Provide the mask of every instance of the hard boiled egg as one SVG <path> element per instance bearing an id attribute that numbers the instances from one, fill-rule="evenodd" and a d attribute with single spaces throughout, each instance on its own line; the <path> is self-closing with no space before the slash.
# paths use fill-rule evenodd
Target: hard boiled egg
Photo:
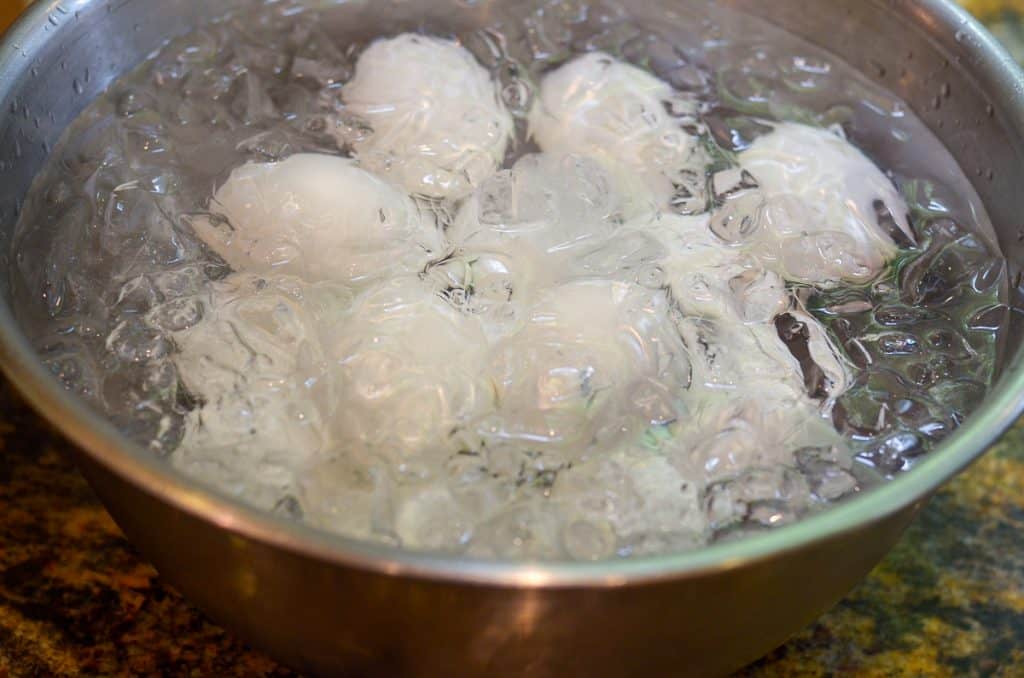
<path id="1" fill-rule="evenodd" d="M 630 188 L 630 194 L 644 195 L 658 208 L 692 198 L 691 184 L 702 182 L 703 161 L 695 136 L 690 132 L 697 110 L 696 102 L 676 92 L 671 86 L 645 71 L 602 52 L 591 52 L 578 57 L 545 76 L 540 87 L 540 97 L 530 117 L 532 135 L 543 151 L 553 153 L 574 153 L 597 158 L 612 170 L 621 186 Z"/>
<path id="2" fill-rule="evenodd" d="M 311 286 L 293 277 L 236 274 L 213 284 L 195 300 L 203 316 L 195 325 L 172 335 L 178 351 L 172 357 L 183 385 L 199 404 L 187 417 L 185 441 L 171 458 L 173 464 L 230 493 L 243 494 L 253 502 L 274 502 L 292 489 L 295 476 L 304 464 L 329 445 L 329 424 L 334 404 L 333 389 L 320 337 L 320 322 L 343 311 L 349 302 L 347 290 L 318 285 Z"/>
<path id="3" fill-rule="evenodd" d="M 453 41 L 409 33 L 372 43 L 359 57 L 354 78 L 343 88 L 343 97 L 347 110 L 365 120 L 373 133 L 354 142 L 361 165 L 402 185 L 411 193 L 436 198 L 459 199 L 496 171 L 503 161 L 514 127 L 512 118 L 501 101 L 497 87 L 488 73 L 465 48 Z"/>
<path id="4" fill-rule="evenodd" d="M 425 217 L 405 194 L 345 158 L 320 154 L 299 154 L 274 164 L 247 164 L 235 169 L 213 197 L 209 210 L 212 216 L 195 220 L 194 229 L 208 245 L 238 271 L 294 274 L 309 282 L 328 280 L 357 284 L 421 268 L 440 248 L 438 231 L 432 219 Z"/>
<path id="5" fill-rule="evenodd" d="M 600 447 L 633 429 L 634 433 L 653 423 L 674 419 L 676 399 L 689 380 L 689 365 L 680 341 L 668 321 L 669 305 L 664 293 L 624 283 L 601 280 L 583 280 L 551 288 L 536 301 L 525 328 L 496 345 L 490 367 L 499 416 L 483 421 L 478 429 L 491 446 L 505 444 L 532 445 L 557 449 L 571 456 L 593 445 Z"/>
<path id="6" fill-rule="evenodd" d="M 901 244 L 913 243 L 914 236 L 909 224 L 907 205 L 891 180 L 858 149 L 847 141 L 840 132 L 796 123 L 776 123 L 772 132 L 760 137 L 738 157 L 740 164 L 758 184 L 766 202 L 760 220 L 762 228 L 753 245 L 764 259 L 790 280 L 812 283 L 863 282 L 877 275 Z"/>

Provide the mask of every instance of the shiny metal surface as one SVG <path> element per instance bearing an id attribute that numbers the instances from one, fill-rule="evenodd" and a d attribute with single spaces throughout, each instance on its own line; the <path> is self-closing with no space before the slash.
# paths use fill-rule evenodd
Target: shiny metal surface
<path id="1" fill-rule="evenodd" d="M 62 390 L 43 369 L 12 317 L 6 275 L 0 277 L 0 364 L 27 397 L 79 447 L 81 467 L 126 533 L 167 579 L 217 620 L 291 665 L 324 674 L 443 675 L 719 675 L 757 658 L 836 602 L 887 552 L 928 495 L 975 458 L 1021 414 L 1024 374 L 1018 313 L 997 386 L 976 415 L 913 472 L 827 513 L 765 535 L 688 554 L 610 563 L 537 565 L 474 562 L 412 554 L 331 537 L 256 512 L 197 487 L 121 437 L 111 426 Z M 1024 259 L 1020 215 L 1024 213 L 1024 192 L 1013 186 L 1024 172 L 1024 75 L 987 33 L 948 0 L 720 0 L 766 18 L 833 51 L 903 97 L 950 147 L 986 204 L 1016 281 Z M 38 3 L 0 43 L 0 265 L 7 269 L 10 238 L 20 200 L 64 127 L 110 82 L 169 37 L 246 0 L 199 2 L 191 0 L 51 0 Z M 943 84 L 952 92 L 937 109 L 931 104 Z M 434 12 L 445 2 L 423 2 Z M 473 11 L 486 13 L 486 0 Z"/>

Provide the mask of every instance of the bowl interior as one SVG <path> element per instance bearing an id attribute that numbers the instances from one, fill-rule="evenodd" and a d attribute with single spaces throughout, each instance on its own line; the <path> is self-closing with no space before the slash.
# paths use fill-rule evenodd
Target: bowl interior
<path id="1" fill-rule="evenodd" d="M 1014 312 L 997 363 L 998 382 L 979 411 L 912 472 L 828 512 L 775 532 L 690 553 L 612 563 L 530 566 L 514 563 L 479 563 L 408 553 L 333 537 L 259 513 L 198 487 L 126 440 L 101 417 L 61 389 L 57 381 L 43 369 L 13 316 L 9 275 L 0 275 L 0 359 L 7 373 L 38 408 L 99 463 L 164 500 L 242 534 L 328 559 L 379 569 L 537 585 L 616 581 L 621 577 L 663 577 L 743 561 L 794 548 L 829 533 L 847 530 L 890 514 L 920 499 L 979 455 L 1020 414 L 1024 397 L 1024 357 L 1020 354 L 1021 315 Z M 754 14 L 834 53 L 906 101 L 946 145 L 973 183 L 996 229 L 993 235 L 1010 265 L 1010 304 L 1018 305 L 1024 250 L 1024 193 L 1014 186 L 1024 169 L 1024 78 L 1014 62 L 976 22 L 948 0 L 921 0 L 897 3 L 880 0 L 840 0 L 813 4 L 814 12 L 801 0 L 720 0 L 719 4 Z M 63 4 L 37 3 L 0 44 L 0 267 L 10 271 L 10 242 L 24 195 L 66 126 L 113 81 L 171 38 L 250 1 L 226 0 L 197 3 L 190 0 L 74 0 Z M 455 0 L 352 3 L 354 26 L 367 26 L 384 13 L 413 23 L 452 22 L 472 26 L 485 21 L 490 7 L 503 0 L 482 0 L 471 5 Z M 630 6 L 640 20 L 656 22 L 672 14 L 674 3 L 654 0 Z"/>

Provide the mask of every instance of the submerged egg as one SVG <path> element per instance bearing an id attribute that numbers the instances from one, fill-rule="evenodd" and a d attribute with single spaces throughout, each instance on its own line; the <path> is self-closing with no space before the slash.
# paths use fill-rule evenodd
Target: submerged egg
<path id="1" fill-rule="evenodd" d="M 440 238 L 433 220 L 421 214 L 414 203 L 400 191 L 357 166 L 354 161 L 336 156 L 316 154 L 299 154 L 274 164 L 247 164 L 235 169 L 216 193 L 210 205 L 211 217 L 194 220 L 194 229 L 208 245 L 238 271 L 293 274 L 311 282 L 327 280 L 358 284 L 377 278 L 420 269 L 440 247 Z"/>
<path id="2" fill-rule="evenodd" d="M 517 244 L 529 245 L 540 255 L 557 255 L 607 238 L 621 224 L 627 209 L 628 197 L 620 194 L 612 178 L 595 160 L 580 155 L 543 153 L 524 156 L 510 170 L 503 170 L 485 182 L 465 205 L 447 233 L 452 242 L 465 249 L 500 249 Z"/>
<path id="3" fill-rule="evenodd" d="M 291 489 L 297 470 L 330 444 L 328 426 L 335 399 L 319 332 L 322 321 L 345 310 L 350 296 L 343 288 L 309 285 L 293 277 L 236 274 L 212 285 L 196 299 L 202 309 L 202 319 L 189 328 L 172 334 L 177 350 L 172 357 L 182 384 L 198 404 L 186 421 L 186 439 L 171 459 L 175 465 L 202 478 L 215 481 L 222 489 L 260 503 Z M 257 464 L 265 471 L 258 482 L 246 472 L 247 466 Z"/>
<path id="4" fill-rule="evenodd" d="M 909 225 L 907 205 L 891 180 L 858 149 L 835 132 L 796 123 L 776 123 L 772 132 L 758 138 L 739 158 L 740 164 L 756 181 L 766 201 L 761 216 L 762 231 L 754 237 L 754 249 L 790 280 L 810 283 L 863 282 L 877 275 L 896 252 L 899 244 L 913 243 L 914 237 Z"/>
<path id="5" fill-rule="evenodd" d="M 490 367 L 499 416 L 482 421 L 480 432 L 491 446 L 510 443 L 554 448 L 571 455 L 591 447 L 601 448 L 630 431 L 641 430 L 652 422 L 674 420 L 679 392 L 687 387 L 690 369 L 683 348 L 667 321 L 669 310 L 665 294 L 628 284 L 603 280 L 586 280 L 553 287 L 535 303 L 525 328 L 495 346 Z"/>
<path id="6" fill-rule="evenodd" d="M 951 326 L 996 304 L 996 284 L 977 284 L 978 239 L 965 237 L 983 213 L 952 185 L 918 186 L 921 207 L 949 214 L 928 227 L 950 238 L 942 257 L 918 260 L 919 293 L 944 309 L 886 320 L 879 305 L 901 309 L 900 288 L 885 266 L 913 237 L 899 190 L 842 132 L 751 117 L 807 119 L 777 82 L 799 89 L 799 103 L 820 111 L 841 100 L 855 109 L 859 126 L 906 145 L 901 168 L 952 162 L 909 114 L 889 117 L 900 104 L 855 81 L 839 62 L 786 52 L 752 35 L 656 35 L 639 28 L 628 12 L 581 5 L 566 13 L 519 2 L 489 3 L 485 25 L 450 26 L 457 40 L 410 34 L 339 45 L 334 12 L 280 12 L 269 1 L 259 21 L 229 21 L 205 38 L 199 60 L 189 38 L 112 91 L 129 92 L 139 105 L 94 108 L 51 170 L 47 195 L 26 201 L 27 249 L 17 254 L 24 290 L 45 296 L 47 359 L 68 387 L 93 392 L 127 431 L 191 475 L 261 507 L 345 535 L 402 548 L 479 557 L 593 560 L 677 551 L 792 520 L 857 489 L 851 446 L 832 420 L 871 451 L 887 441 L 952 430 L 948 394 L 969 375 L 973 394 L 987 378 L 989 351 Z M 196 217 L 194 187 L 218 185 L 204 217 Z M 206 246 L 176 231 L 189 218 Z M 910 457 L 897 450 L 879 465 L 895 469 Z M 866 369 L 857 377 L 840 345 Z M 997 329 L 994 323 L 969 322 L 975 333 Z M 287 153 L 334 146 L 334 154 Z M 239 165 L 256 156 L 283 161 Z M 923 346 L 944 354 L 924 362 Z"/>
<path id="7" fill-rule="evenodd" d="M 710 231 L 708 215 L 690 217 L 662 214 L 643 229 L 662 242 L 667 253 L 662 263 L 668 285 L 681 311 L 689 316 L 716 319 L 720 321 L 745 323 L 770 322 L 790 305 L 790 297 L 783 280 L 779 276 L 763 267 L 758 260 L 742 250 L 724 244 Z"/>
<path id="8" fill-rule="evenodd" d="M 459 445 L 457 433 L 477 412 L 487 393 L 479 378 L 488 345 L 479 319 L 460 312 L 438 294 L 437 288 L 415 276 L 394 278 L 365 292 L 355 300 L 351 309 L 332 320 L 326 334 L 326 351 L 338 389 L 339 408 L 331 425 L 343 449 L 376 451 L 413 476 L 430 467 L 426 460 Z"/>
<path id="9" fill-rule="evenodd" d="M 354 78 L 344 86 L 343 97 L 347 110 L 365 120 L 372 129 L 372 134 L 354 143 L 361 165 L 405 187 L 410 193 L 436 198 L 460 199 L 497 170 L 504 158 L 514 127 L 512 118 L 501 102 L 498 90 L 490 75 L 467 50 L 455 42 L 416 34 L 403 34 L 394 38 L 375 41 L 360 55 Z"/>
<path id="10" fill-rule="evenodd" d="M 546 75 L 541 83 L 539 100 L 531 114 L 531 133 L 543 151 L 553 153 L 574 153 L 597 158 L 614 172 L 618 181 L 636 195 L 645 195 L 653 205 L 660 208 L 684 197 L 679 192 L 702 178 L 704 162 L 695 137 L 690 130 L 696 122 L 697 104 L 648 72 L 601 52 L 591 52 L 575 59 Z"/>

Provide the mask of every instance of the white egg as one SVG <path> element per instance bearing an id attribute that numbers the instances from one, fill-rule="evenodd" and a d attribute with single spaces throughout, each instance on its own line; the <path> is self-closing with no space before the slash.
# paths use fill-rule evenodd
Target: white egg
<path id="1" fill-rule="evenodd" d="M 565 473 L 554 486 L 550 499 L 558 503 L 565 517 L 561 538 L 570 557 L 582 560 L 594 560 L 613 556 L 617 550 L 636 556 L 690 548 L 705 543 L 707 536 L 707 523 L 701 503 L 700 486 L 692 472 L 682 472 L 672 464 L 669 458 L 653 450 L 637 447 L 595 456 L 585 462 L 574 465 L 571 473 Z M 607 539 L 602 533 L 607 530 L 615 536 Z"/>
<path id="2" fill-rule="evenodd" d="M 396 467 L 414 476 L 429 467 L 431 455 L 449 453 L 460 444 L 455 433 L 469 422 L 488 401 L 489 391 L 480 379 L 488 345 L 479 318 L 460 312 L 438 294 L 438 290 L 416 276 L 392 279 L 359 295 L 348 312 L 334 319 L 326 334 L 326 350 L 337 387 L 337 409 L 331 426 L 343 449 L 365 449 L 384 456 Z"/>
<path id="3" fill-rule="evenodd" d="M 790 305 L 791 299 L 784 282 L 777 274 L 768 270 L 754 257 L 738 248 L 726 245 L 711 232 L 709 226 L 710 218 L 706 215 L 687 217 L 662 213 L 657 219 L 643 227 L 644 232 L 652 234 L 663 244 L 666 254 L 661 263 L 666 281 L 681 311 L 689 316 L 715 319 L 725 322 L 752 323 L 769 323 Z"/>
<path id="4" fill-rule="evenodd" d="M 354 142 L 361 165 L 405 187 L 410 193 L 436 198 L 460 199 L 495 172 L 503 161 L 514 127 L 512 118 L 501 102 L 497 88 L 489 74 L 468 51 L 456 42 L 415 34 L 403 34 L 394 38 L 375 41 L 359 57 L 354 78 L 344 86 L 343 97 L 347 110 L 365 120 L 372 129 L 372 134 Z"/>
<path id="5" fill-rule="evenodd" d="M 235 169 L 216 193 L 209 208 L 214 217 L 195 220 L 194 228 L 203 240 L 237 271 L 294 274 L 310 282 L 329 280 L 357 284 L 422 268 L 440 248 L 438 231 L 432 219 L 425 217 L 405 194 L 357 166 L 353 160 L 323 154 L 299 154 L 274 164 L 247 164 Z"/>
<path id="6" fill-rule="evenodd" d="M 541 153 L 523 156 L 510 170 L 502 170 L 482 184 L 475 193 L 466 200 L 445 234 L 458 253 L 441 267 L 448 275 L 466 282 L 454 284 L 463 290 L 474 289 L 467 303 L 493 323 L 497 322 L 502 334 L 514 328 L 514 322 L 523 318 L 538 291 L 573 277 L 614 273 L 621 262 L 615 262 L 611 271 L 606 260 L 619 254 L 614 245 L 629 200 L 618 192 L 611 177 L 597 161 L 583 156 Z"/>
<path id="7" fill-rule="evenodd" d="M 224 489 L 258 501 L 264 496 L 277 498 L 291 490 L 296 472 L 329 445 L 329 425 L 334 404 L 334 392 L 320 338 L 320 322 L 345 310 L 350 297 L 345 289 L 305 283 L 293 277 L 236 274 L 212 285 L 198 300 L 204 313 L 198 324 L 172 335 L 178 351 L 172 356 L 182 383 L 200 404 L 188 416 L 185 441 L 171 459 L 173 463 Z"/>
<path id="8" fill-rule="evenodd" d="M 668 304 L 664 293 L 604 279 L 568 283 L 548 290 L 533 307 L 527 326 L 495 347 L 490 368 L 498 406 L 498 414 L 481 422 L 479 433 L 493 446 L 512 443 L 556 448 L 571 456 L 593 446 L 602 447 L 632 430 L 636 433 L 655 422 L 670 420 L 676 416 L 676 401 L 689 380 L 689 366 L 681 343 L 668 322 Z"/>
<path id="9" fill-rule="evenodd" d="M 540 255 L 557 255 L 604 240 L 614 232 L 624 219 L 628 198 L 620 194 L 611 176 L 594 160 L 584 156 L 542 153 L 523 156 L 510 170 L 504 170 L 487 180 L 465 204 L 446 233 L 453 243 L 466 250 L 481 249 L 500 250 L 511 245 L 526 244 Z"/>
<path id="10" fill-rule="evenodd" d="M 552 153 L 574 153 L 597 158 L 612 170 L 618 182 L 633 195 L 643 196 L 659 209 L 683 198 L 678 188 L 703 175 L 703 159 L 695 137 L 684 128 L 696 120 L 696 102 L 676 92 L 671 86 L 645 71 L 601 52 L 591 52 L 577 58 L 546 75 L 541 83 L 539 99 L 531 114 L 531 133 L 542 150 Z"/>
<path id="11" fill-rule="evenodd" d="M 753 246 L 760 255 L 788 279 L 803 282 L 833 284 L 840 281 L 863 282 L 877 275 L 898 249 L 894 238 L 911 243 L 915 240 L 908 221 L 908 208 L 892 181 L 859 150 L 836 132 L 795 123 L 776 123 L 772 132 L 760 137 L 738 157 L 740 164 L 756 181 L 766 201 L 761 220 L 763 227 Z"/>

